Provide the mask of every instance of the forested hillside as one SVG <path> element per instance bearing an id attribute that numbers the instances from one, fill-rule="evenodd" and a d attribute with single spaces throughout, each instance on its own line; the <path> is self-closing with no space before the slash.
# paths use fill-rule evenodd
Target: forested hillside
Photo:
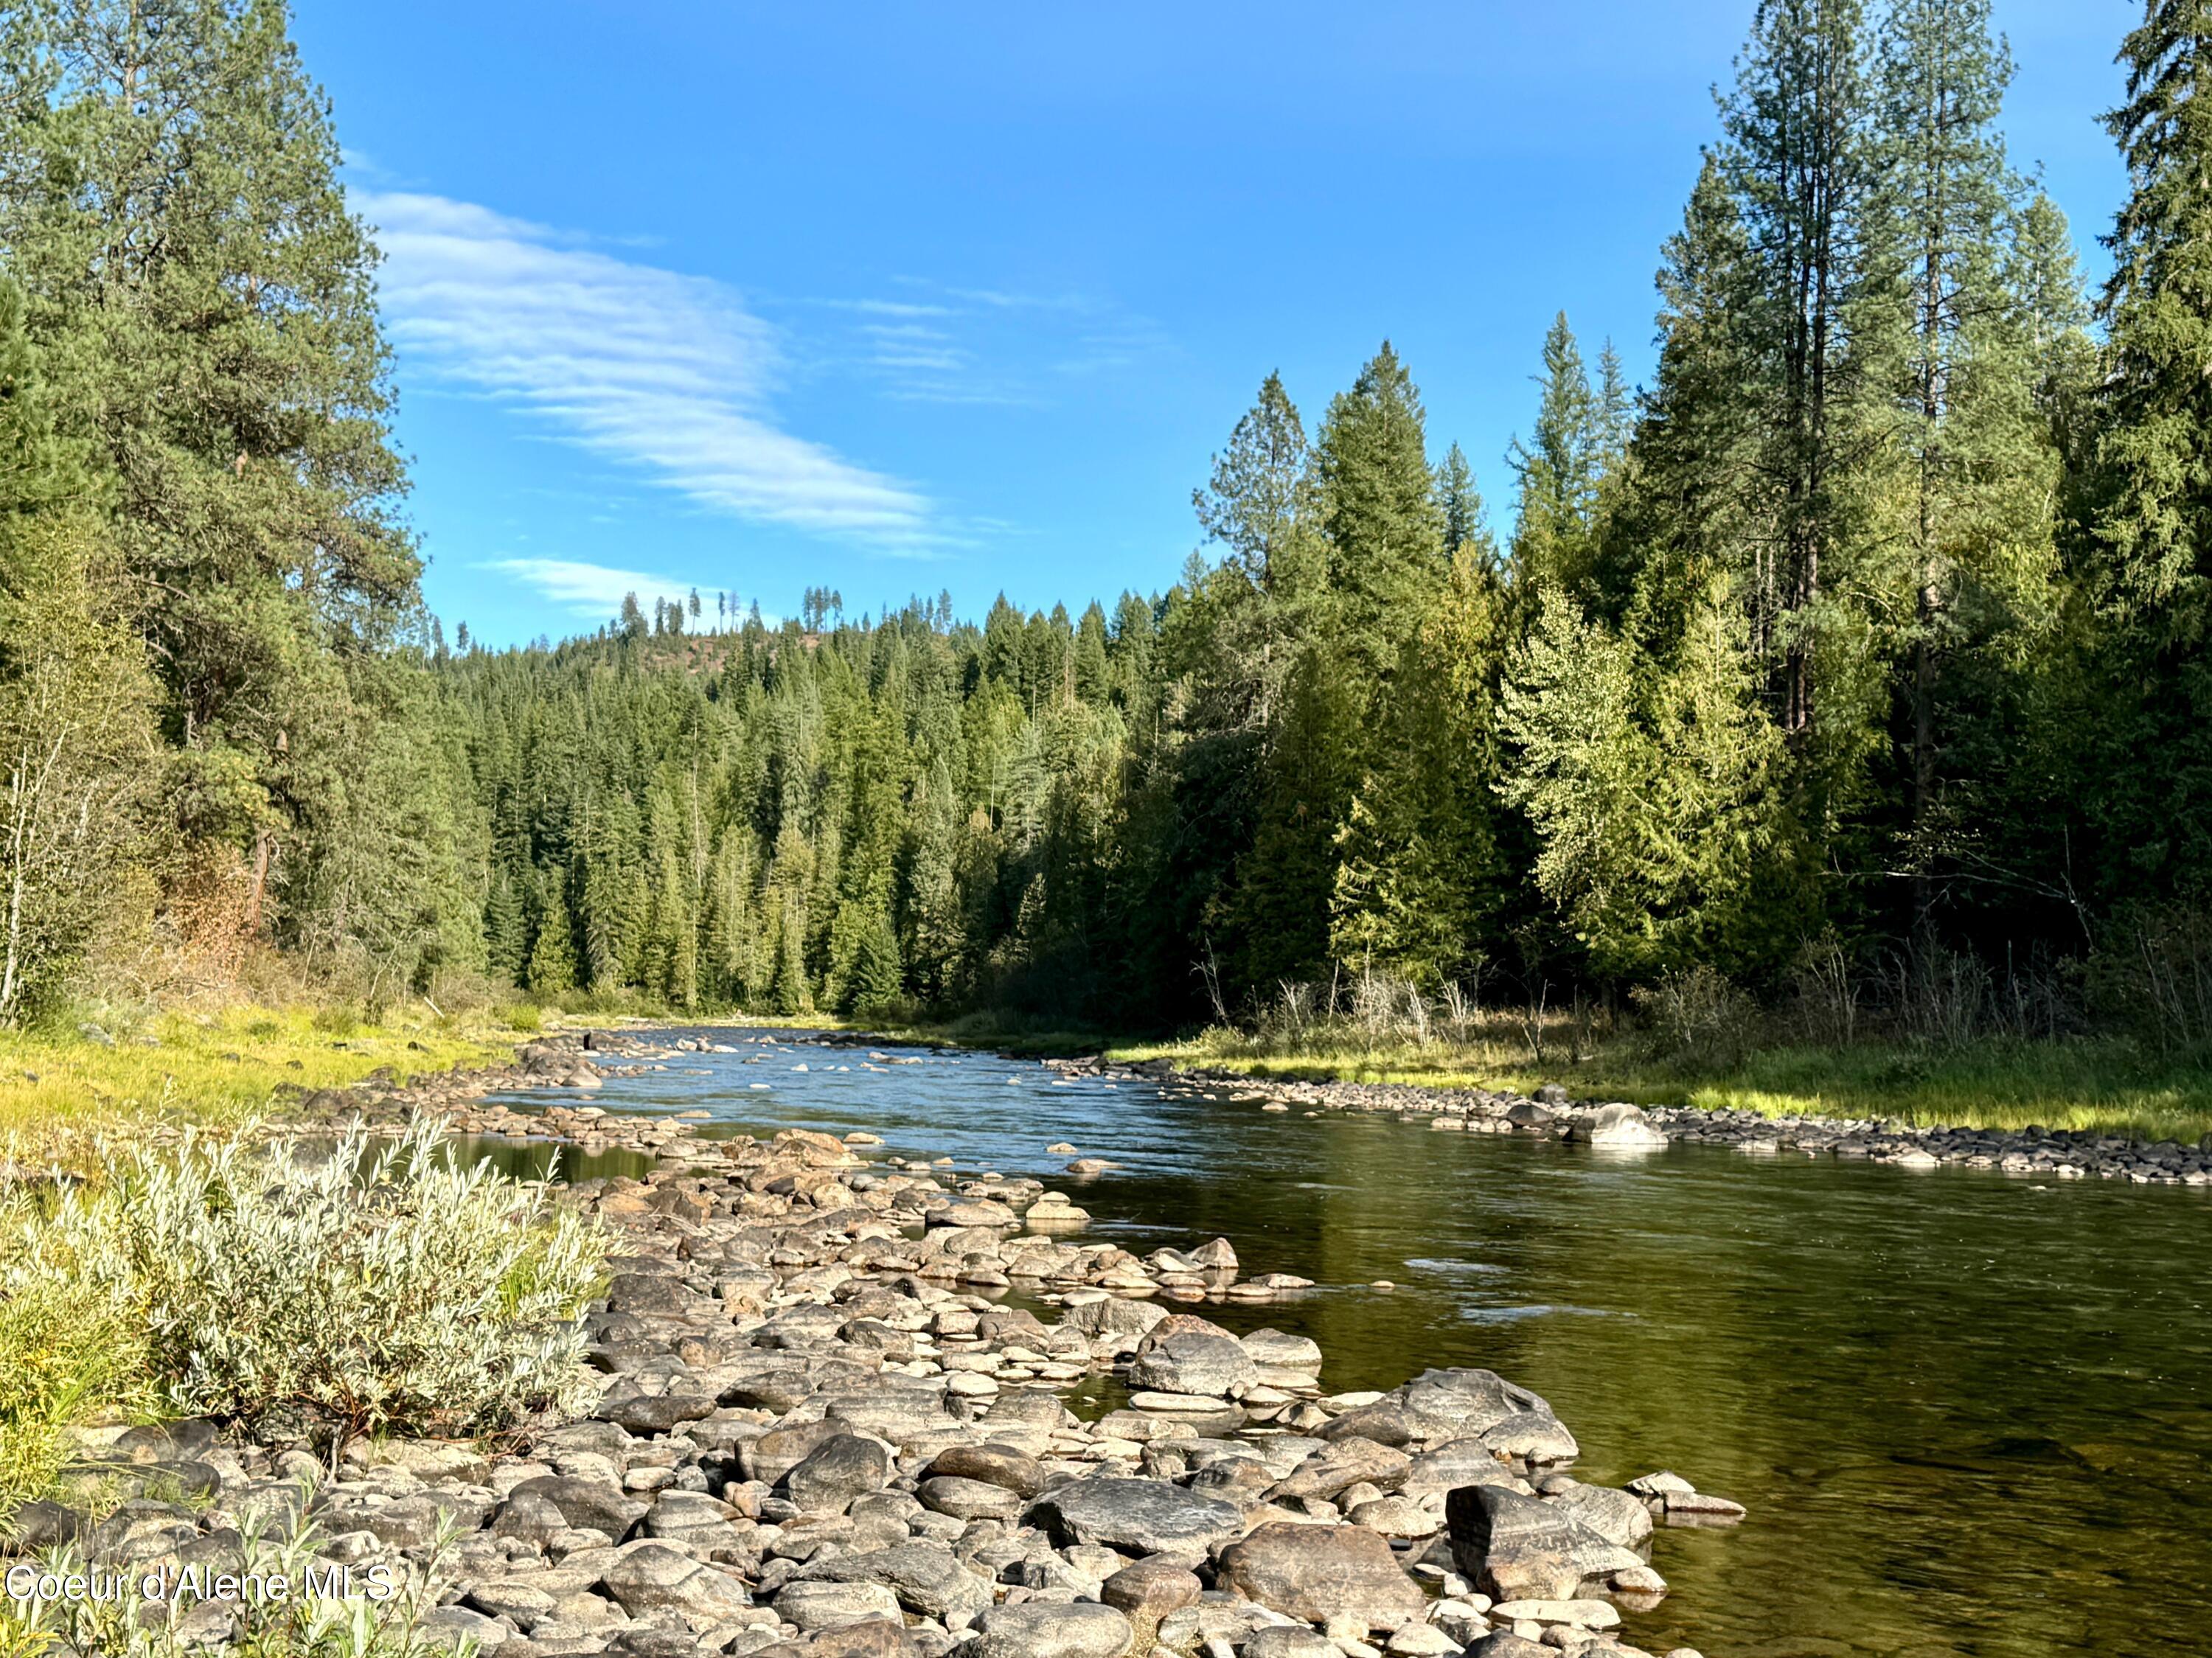
<path id="1" fill-rule="evenodd" d="M 2102 292 L 2086 294 L 2062 210 L 2010 164 L 1998 133 L 2009 64 L 1984 0 L 1771 0 L 1759 7 L 1677 232 L 1659 252 L 1656 373 L 1643 390 L 1558 320 L 1495 531 L 1465 455 L 1427 425 L 1413 373 L 1387 343 L 1327 406 L 1303 414 L 1270 375 L 1194 492 L 1200 549 L 1168 592 L 959 622 L 949 598 L 856 617 L 817 591 L 788 622 L 631 608 L 594 637 L 517 652 L 447 644 L 422 610 L 394 454 L 369 232 L 345 209 L 329 114 L 285 46 L 281 6 L 204 0 L 165 10 L 82 1 L 9 14 L 0 137 L 0 731 L 7 743 L 5 1015 L 224 973 L 268 945 L 375 999 L 462 979 L 703 1007 L 1021 1012 L 1145 1027 L 1242 1016 L 1295 986 L 1377 978 L 1486 997 L 1606 996 L 1714 974 L 1771 1003 L 1815 983 L 1958 984 L 2052 1034 L 2148 1010 L 2166 1040 L 2212 1037 L 2212 109 L 2196 93 L 2212 26 L 2185 0 L 2153 0 L 2124 46 L 2130 100 L 2108 118 L 2133 180 Z"/>

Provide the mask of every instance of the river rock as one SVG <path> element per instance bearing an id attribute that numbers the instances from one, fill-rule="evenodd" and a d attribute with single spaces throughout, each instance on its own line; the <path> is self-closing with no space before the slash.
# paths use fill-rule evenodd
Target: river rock
<path id="1" fill-rule="evenodd" d="M 1611 1103 L 1600 1106 L 1576 1131 L 1576 1137 L 1595 1147 L 1619 1150 L 1653 1150 L 1663 1148 L 1668 1142 L 1667 1135 L 1650 1121 L 1638 1106 L 1626 1103 Z"/>
<path id="2" fill-rule="evenodd" d="M 618 1541 L 647 1511 L 647 1507 L 613 1483 L 565 1475 L 550 1475 L 525 1480 L 509 1494 L 509 1506 L 520 1497 L 538 1497 L 553 1505 L 568 1526 L 599 1531 Z"/>
<path id="3" fill-rule="evenodd" d="M 1145 1334 L 1168 1315 L 1164 1309 L 1152 1303 L 1111 1296 L 1070 1308 L 1061 1321 L 1063 1326 L 1091 1338 L 1093 1351 L 1109 1353 L 1132 1349 Z"/>
<path id="4" fill-rule="evenodd" d="M 1010 1521 L 1018 1516 L 1024 1500 L 1018 1492 L 1000 1485 L 952 1476 L 942 1476 L 921 1481 L 915 1493 L 926 1508 L 962 1521 L 985 1519 Z"/>
<path id="5" fill-rule="evenodd" d="M 1509 1630 L 1493 1630 L 1464 1649 L 1469 1658 L 1554 1658 L 1559 1649 L 1522 1637 Z"/>
<path id="6" fill-rule="evenodd" d="M 1172 1335 L 1148 1351 L 1141 1351 L 1131 1364 L 1130 1386 L 1169 1394 L 1224 1398 L 1240 1394 L 1258 1382 L 1257 1366 L 1242 1345 L 1229 1336 L 1192 1332 Z"/>
<path id="7" fill-rule="evenodd" d="M 1404 1451 L 1370 1440 L 1352 1437 L 1329 1445 L 1305 1458 L 1276 1485 L 1271 1495 L 1276 1498 L 1316 1497 L 1332 1500 L 1352 1485 L 1366 1483 L 1384 1492 L 1397 1489 L 1410 1471 L 1413 1461 Z"/>
<path id="8" fill-rule="evenodd" d="M 818 1445 L 786 1474 L 781 1483 L 791 1501 L 802 1511 L 811 1514 L 842 1514 L 855 1497 L 881 1489 L 891 1473 L 891 1458 L 878 1442 L 853 1434 L 836 1434 Z"/>
<path id="9" fill-rule="evenodd" d="M 899 1619 L 900 1603 L 897 1595 L 886 1585 L 872 1582 L 840 1582 L 800 1580 L 787 1583 L 774 1597 L 774 1609 L 781 1618 L 805 1632 L 844 1626 L 870 1618 Z"/>
<path id="10" fill-rule="evenodd" d="M 702 1566 L 677 1549 L 660 1543 L 635 1546 L 606 1571 L 604 1583 L 610 1596 L 634 1618 L 661 1611 L 674 1611 L 698 1626 L 729 1619 L 750 1606 L 750 1598 L 740 1582 L 714 1568 Z"/>
<path id="11" fill-rule="evenodd" d="M 1547 1467 L 1573 1461 L 1580 1451 L 1577 1443 L 1564 1425 L 1548 1410 L 1518 1412 L 1481 1431 L 1479 1442 L 1497 1455 L 1534 1467 Z"/>
<path id="12" fill-rule="evenodd" d="M 931 1543 L 912 1542 L 873 1551 L 814 1559 L 799 1575 L 805 1580 L 848 1583 L 878 1583 L 891 1588 L 902 1606 L 920 1616 L 937 1619 L 951 1626 L 963 1627 L 992 1602 L 991 1585 L 963 1565 L 949 1549 Z"/>
<path id="13" fill-rule="evenodd" d="M 1728 1498 L 1698 1491 L 1680 1492 L 1669 1491 L 1662 1499 L 1668 1524 L 1732 1525 L 1741 1520 L 1747 1512 L 1743 1505 Z"/>
<path id="14" fill-rule="evenodd" d="M 1473 1486 L 1451 1491 L 1447 1498 L 1446 1516 L 1453 1558 L 1460 1572 L 1495 1599 L 1571 1599 L 1583 1576 L 1575 1560 L 1571 1518 L 1542 1502 L 1494 1486 Z"/>
<path id="15" fill-rule="evenodd" d="M 1422 1612 L 1426 1600 L 1419 1586 L 1399 1568 L 1388 1544 L 1376 1533 L 1360 1527 L 1273 1522 L 1256 1527 L 1248 1536 L 1222 1551 L 1217 1576 L 1219 1584 L 1261 1605 L 1307 1623 L 1324 1623 L 1336 1618 L 1364 1622 L 1367 1629 L 1392 1628 Z"/>
<path id="16" fill-rule="evenodd" d="M 989 1442 L 979 1445 L 957 1445 L 946 1448 L 923 1470 L 923 1478 L 951 1478 L 998 1485 L 1026 1498 L 1038 1496 L 1045 1488 L 1047 1478 L 1036 1459 L 1013 1448 Z"/>
<path id="17" fill-rule="evenodd" d="M 1129 1620 L 1117 1609 L 1097 1603 L 1028 1604 L 996 1606 L 982 1613 L 975 1623 L 979 1636 L 963 1649 L 963 1658 L 1119 1658 L 1129 1649 L 1133 1631 Z"/>
<path id="18" fill-rule="evenodd" d="M 1195 1602 L 1202 1593 L 1200 1582 L 1194 1573 L 1165 1557 L 1154 1557 L 1117 1570 L 1103 1580 L 1098 1592 L 1101 1601 L 1125 1614 L 1133 1627 L 1132 1647 L 1141 1650 L 1156 1638 L 1161 1621 L 1171 1613 Z"/>
<path id="19" fill-rule="evenodd" d="M 1652 1516 L 1645 1504 L 1629 1491 L 1606 1487 L 1578 1485 L 1549 1500 L 1613 1544 L 1632 1549 L 1650 1537 L 1653 1528 Z"/>
<path id="20" fill-rule="evenodd" d="M 1589 1599 L 1562 1600 L 1510 1600 L 1493 1605 L 1492 1617 L 1509 1623 L 1530 1622 L 1604 1631 L 1618 1627 L 1621 1619 L 1618 1609 L 1608 1601 Z"/>
<path id="21" fill-rule="evenodd" d="M 1399 1447 L 1479 1436 L 1516 1415 L 1529 1413 L 1553 1416 L 1549 1405 L 1540 1396 L 1484 1369 L 1431 1370 L 1367 1406 L 1345 1412 L 1321 1430 L 1319 1436 L 1330 1441 L 1358 1436 Z"/>
<path id="22" fill-rule="evenodd" d="M 1302 1626 L 1289 1625 L 1260 1630 L 1253 1634 L 1242 1649 L 1243 1658 L 1342 1658 L 1343 1648 L 1322 1634 Z"/>
<path id="23" fill-rule="evenodd" d="M 1096 1544 L 1142 1555 L 1169 1553 L 1199 1556 L 1243 1530 L 1243 1516 L 1234 1505 L 1200 1496 L 1162 1480 L 1107 1477 L 1079 1480 L 1050 1491 L 1030 1506 L 1026 1520 L 1047 1531 L 1057 1544 Z"/>
<path id="24" fill-rule="evenodd" d="M 1323 1363 L 1323 1354 L 1318 1345 L 1308 1338 L 1292 1335 L 1265 1327 L 1238 1338 L 1241 1345 L 1262 1370 L 1282 1370 L 1309 1376 L 1318 1375 Z"/>

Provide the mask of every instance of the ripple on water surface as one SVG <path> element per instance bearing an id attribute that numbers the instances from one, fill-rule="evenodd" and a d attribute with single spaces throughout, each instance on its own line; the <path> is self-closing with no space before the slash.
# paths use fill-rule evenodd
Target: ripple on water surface
<path id="1" fill-rule="evenodd" d="M 710 1110 L 720 1132 L 865 1129 L 885 1137 L 878 1156 L 951 1156 L 957 1169 L 1035 1175 L 1077 1195 L 1100 1234 L 1128 1242 L 1229 1236 L 1248 1267 L 1311 1277 L 1327 1292 L 1208 1314 L 1241 1330 L 1272 1324 L 1320 1342 L 1330 1388 L 1389 1388 L 1430 1364 L 1484 1364 L 1548 1396 L 1584 1448 L 1577 1476 L 1610 1484 L 1667 1467 L 1751 1507 L 1733 1532 L 1662 1531 L 1655 1561 L 1675 1589 L 1657 1613 L 1629 1617 L 1628 1637 L 1653 1651 L 1693 1644 L 1711 1658 L 1874 1654 L 1986 1658 L 2205 1653 L 2200 1598 L 2212 1581 L 2212 1308 L 2203 1268 L 2212 1218 L 2206 1192 L 2088 1181 L 2058 1187 L 1972 1171 L 1916 1172 L 1823 1158 L 1753 1159 L 1686 1145 L 1631 1160 L 1510 1137 L 1437 1135 L 1376 1116 L 1279 1114 L 1192 1087 L 1068 1078 L 991 1055 L 881 1049 L 921 1063 L 884 1067 L 780 1035 L 771 1047 L 607 1082 L 598 1102 L 616 1112 Z M 1061 1140 L 1118 1167 L 1089 1180 L 1066 1174 Z M 544 1149 L 507 1146 L 501 1157 L 540 1170 Z M 580 1173 L 635 1172 L 646 1164 L 602 1157 Z"/>

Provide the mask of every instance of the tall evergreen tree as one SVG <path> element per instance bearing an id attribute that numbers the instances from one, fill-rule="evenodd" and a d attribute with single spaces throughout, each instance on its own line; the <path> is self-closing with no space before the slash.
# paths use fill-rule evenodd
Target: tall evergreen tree
<path id="1" fill-rule="evenodd" d="M 1355 683 L 1375 687 L 1388 678 L 1400 636 L 1390 618 L 1417 609 L 1443 574 L 1444 526 L 1425 450 L 1425 410 L 1409 374 L 1387 340 L 1348 390 L 1334 399 L 1315 450 L 1331 608 L 1331 620 Z"/>
<path id="2" fill-rule="evenodd" d="M 2128 167 L 2130 191 L 2108 240 L 2114 262 L 2101 306 L 2111 343 L 2112 425 L 2106 457 L 2113 491 L 2099 530 L 2110 551 L 2108 604 L 2173 645 L 2203 643 L 2212 612 L 2212 387 L 2202 368 L 2212 357 L 2212 20 L 2199 0 L 2148 0 L 2143 21 L 2125 38 L 2120 58 L 2127 69 L 2127 100 L 2106 118 Z"/>
<path id="3" fill-rule="evenodd" d="M 1530 442 L 1514 441 L 1510 458 L 1520 485 L 1512 554 L 1516 583 L 1522 593 L 1532 597 L 1549 584 L 1587 598 L 1601 484 L 1613 428 L 1625 418 L 1625 410 L 1609 407 L 1594 392 L 1579 349 L 1564 312 L 1555 318 L 1544 341 L 1537 414 Z M 1609 398 L 1622 399 L 1616 368 Z"/>
<path id="4" fill-rule="evenodd" d="M 2008 246 L 2020 185 L 2008 169 L 1996 125 L 2012 66 L 2007 49 L 1990 35 L 1988 0 L 1896 0 L 1885 21 L 1878 58 L 1885 161 L 1884 225 L 1903 300 L 1899 435 L 1911 480 L 1904 526 L 1912 618 L 1899 641 L 1901 735 L 1916 934 L 1930 930 L 1942 842 L 1954 829 L 1942 821 L 1940 773 L 1945 739 L 1944 666 L 1954 655 L 2049 614 L 2057 456 L 2039 405 L 2033 300 L 2012 288 L 2021 270 Z"/>
<path id="5" fill-rule="evenodd" d="M 2147 0 L 2142 22 L 2126 36 L 2119 56 L 2127 70 L 2126 100 L 2106 118 L 2127 165 L 2130 189 L 2108 240 L 2114 264 L 2100 306 L 2107 332 L 2106 434 L 2100 459 L 2106 499 L 2094 522 L 2099 547 L 2094 592 L 2109 628 L 2099 778 L 2113 791 L 2100 817 L 2134 866 L 2113 894 L 2203 898 L 2212 884 L 2212 671 L 2205 646 L 2212 636 L 2212 384 L 2203 370 L 2212 356 L 2212 22 L 2201 0 Z M 2158 755 L 2155 769 L 2136 771 L 2122 756 Z"/>
<path id="6" fill-rule="evenodd" d="M 1748 573 L 1753 647 L 1770 664 L 1778 720 L 1802 750 L 1814 736 L 1823 629 L 1832 607 L 1823 603 L 1853 553 L 1868 398 L 1882 389 L 1870 385 L 1854 329 L 1870 276 L 1864 238 L 1880 172 L 1869 138 L 1872 104 L 1863 0 L 1761 0 L 1723 116 L 1721 160 L 1745 234 L 1746 287 L 1741 325 L 1749 374 L 1739 391 L 1751 406 L 1760 438 Z"/>

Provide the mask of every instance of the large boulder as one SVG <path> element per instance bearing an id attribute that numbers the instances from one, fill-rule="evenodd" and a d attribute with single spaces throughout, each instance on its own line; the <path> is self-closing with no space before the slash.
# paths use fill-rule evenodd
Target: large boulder
<path id="1" fill-rule="evenodd" d="M 1350 1438 L 1328 1445 L 1304 1460 L 1278 1483 L 1270 1495 L 1275 1498 L 1304 1497 L 1333 1499 L 1352 1485 L 1367 1483 L 1385 1492 L 1397 1488 L 1411 1469 L 1412 1460 L 1404 1451 L 1366 1439 Z"/>
<path id="2" fill-rule="evenodd" d="M 1457 1488 L 1447 1496 L 1446 1519 L 1453 1558 L 1460 1571 L 1495 1600 L 1571 1600 L 1582 1581 L 1609 1577 L 1615 1571 L 1641 1568 L 1644 1563 L 1632 1552 L 1611 1543 L 1563 1509 L 1496 1485 Z"/>
<path id="3" fill-rule="evenodd" d="M 1303 1623 L 1321 1624 L 1334 1619 L 1358 1620 L 1370 1629 L 1394 1628 L 1422 1612 L 1426 1599 L 1421 1588 L 1399 1567 L 1388 1544 L 1378 1533 L 1359 1527 L 1274 1522 L 1261 1525 L 1221 1552 L 1217 1576 L 1218 1585 Z"/>
<path id="4" fill-rule="evenodd" d="M 1611 1103 L 1601 1106 L 1574 1130 L 1574 1137 L 1593 1146 L 1617 1150 L 1654 1150 L 1662 1148 L 1668 1143 L 1666 1134 L 1650 1121 L 1639 1107 L 1627 1103 Z"/>
<path id="5" fill-rule="evenodd" d="M 1239 1509 L 1229 1503 L 1200 1496 L 1166 1481 L 1127 1478 L 1097 1478 L 1072 1482 L 1048 1493 L 1030 1506 L 1026 1519 L 1046 1531 L 1058 1546 L 1097 1545 L 1140 1555 L 1170 1553 L 1196 1557 L 1242 1532 L 1243 1521 Z"/>
<path id="6" fill-rule="evenodd" d="M 1243 1346 L 1231 1337 L 1193 1332 L 1176 1334 L 1138 1354 L 1128 1374 L 1131 1388 L 1171 1394 L 1224 1398 L 1240 1395 L 1258 1382 L 1257 1365 Z"/>
<path id="7" fill-rule="evenodd" d="M 775 1595 L 773 1605 L 779 1617 L 805 1632 L 842 1627 L 871 1618 L 899 1619 L 901 1605 L 895 1592 L 884 1584 L 872 1582 L 836 1582 L 801 1580 L 787 1583 Z"/>
<path id="8" fill-rule="evenodd" d="M 856 1435 L 838 1434 L 825 1440 L 788 1471 L 781 1483 L 789 1500 L 805 1514 L 842 1514 L 857 1497 L 882 1489 L 892 1472 L 891 1457 L 881 1443 Z"/>
<path id="9" fill-rule="evenodd" d="M 949 1549 L 920 1541 L 895 1546 L 812 1561 L 797 1575 L 804 1580 L 851 1583 L 880 1583 L 890 1588 L 908 1611 L 962 1628 L 993 1601 L 991 1584 L 963 1565 Z"/>
<path id="10" fill-rule="evenodd" d="M 982 1613 L 976 1622 L 977 1637 L 962 1649 L 963 1658 L 1122 1658 L 1132 1643 L 1130 1621 L 1117 1609 L 1096 1603 L 1057 1604 L 1032 1602 L 994 1607 Z"/>
<path id="11" fill-rule="evenodd" d="M 1627 1491 L 1595 1485 L 1577 1485 L 1548 1500 L 1611 1543 L 1631 1549 L 1648 1540 L 1653 1530 L 1652 1515 L 1644 1502 Z"/>
<path id="12" fill-rule="evenodd" d="M 597 1530 L 618 1541 L 647 1511 L 647 1506 L 613 1483 L 568 1475 L 538 1476 L 520 1483 L 508 1495 L 509 1508 L 520 1497 L 543 1497 L 556 1509 L 568 1527 Z"/>
<path id="13" fill-rule="evenodd" d="M 606 1570 L 604 1582 L 608 1593 L 634 1619 L 657 1612 L 673 1611 L 699 1627 L 729 1621 L 751 1604 L 742 1582 L 718 1570 L 702 1565 L 675 1548 L 658 1542 L 633 1546 Z"/>
<path id="14" fill-rule="evenodd" d="M 1161 1623 L 1170 1614 L 1198 1601 L 1203 1588 L 1196 1575 L 1168 1558 L 1156 1557 L 1133 1564 L 1104 1578 L 1099 1591 L 1099 1600 L 1127 1615 L 1133 1630 L 1132 1649 L 1143 1651 L 1155 1640 Z"/>
<path id="15" fill-rule="evenodd" d="M 1318 1436 L 1331 1441 L 1356 1436 L 1399 1447 L 1477 1436 L 1515 1415 L 1531 1412 L 1554 1414 L 1541 1397 L 1484 1369 L 1430 1370 L 1370 1405 L 1345 1412 L 1320 1429 Z"/>

